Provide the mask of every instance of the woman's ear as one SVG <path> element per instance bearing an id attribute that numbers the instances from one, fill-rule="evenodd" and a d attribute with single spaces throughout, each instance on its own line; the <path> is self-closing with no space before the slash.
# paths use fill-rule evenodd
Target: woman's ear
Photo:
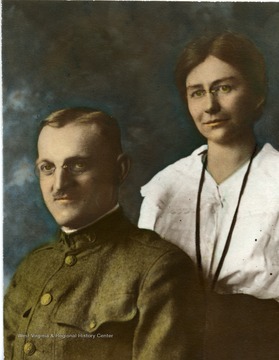
<path id="1" fill-rule="evenodd" d="M 129 172 L 131 166 L 131 162 L 130 158 L 127 154 L 123 153 L 117 157 L 118 173 L 119 184 L 121 184 L 126 178 Z"/>

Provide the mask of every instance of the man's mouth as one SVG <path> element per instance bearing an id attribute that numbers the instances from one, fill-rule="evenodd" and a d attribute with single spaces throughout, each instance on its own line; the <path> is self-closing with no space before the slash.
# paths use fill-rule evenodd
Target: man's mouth
<path id="1" fill-rule="evenodd" d="M 62 195 L 64 196 L 54 196 L 54 201 L 61 202 L 61 203 L 66 202 L 68 202 L 73 201 L 73 197 L 72 199 L 71 197 L 67 195 Z"/>

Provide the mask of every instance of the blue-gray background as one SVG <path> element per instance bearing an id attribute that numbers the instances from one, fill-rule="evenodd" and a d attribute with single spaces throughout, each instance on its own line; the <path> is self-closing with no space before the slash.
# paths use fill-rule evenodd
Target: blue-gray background
<path id="1" fill-rule="evenodd" d="M 168 164 L 189 153 L 202 142 L 189 119 L 174 84 L 173 70 L 178 56 L 186 43 L 194 36 L 208 31 L 229 29 L 242 32 L 250 37 L 265 54 L 269 80 L 269 96 L 264 116 L 257 125 L 256 130 L 259 142 L 270 142 L 279 149 L 279 70 L 279 3 L 209 3 L 187 2 L 122 2 L 4 1 L 2 17 L 3 43 L 3 99 L 4 153 L 4 272 L 6 285 L 20 261 L 31 249 L 47 241 L 56 232 L 56 225 L 44 206 L 33 170 L 33 164 L 36 157 L 36 130 L 39 122 L 52 111 L 64 107 L 85 105 L 102 108 L 118 119 L 122 128 L 124 148 L 133 158 L 132 171 L 121 192 L 121 202 L 133 222 L 137 221 L 141 199 L 138 189 L 153 175 Z"/>

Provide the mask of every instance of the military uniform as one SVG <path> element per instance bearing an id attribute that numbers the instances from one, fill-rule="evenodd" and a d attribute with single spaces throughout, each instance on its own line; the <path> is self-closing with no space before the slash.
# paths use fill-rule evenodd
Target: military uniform
<path id="1" fill-rule="evenodd" d="M 5 301 L 5 360 L 37 359 L 46 360 L 125 359 L 150 360 L 201 359 L 202 317 L 201 295 L 197 286 L 196 276 L 189 258 L 175 246 L 161 239 L 151 231 L 138 229 L 125 218 L 120 209 L 89 227 L 70 235 L 61 232 L 58 241 L 33 251 L 21 264 L 9 287 Z"/>

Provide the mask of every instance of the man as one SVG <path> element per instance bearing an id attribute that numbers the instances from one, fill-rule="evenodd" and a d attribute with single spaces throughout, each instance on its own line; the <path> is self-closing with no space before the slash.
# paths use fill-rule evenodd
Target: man
<path id="1" fill-rule="evenodd" d="M 128 157 L 122 152 L 119 129 L 116 120 L 101 111 L 85 108 L 57 110 L 43 122 L 38 141 L 38 156 L 36 167 L 45 204 L 61 228 L 60 235 L 56 241 L 34 251 L 23 261 L 12 281 L 5 299 L 5 341 L 6 359 L 24 359 L 28 358 L 52 360 L 107 359 L 140 359 L 144 360 L 163 359 L 199 359 L 201 319 L 200 295 L 191 261 L 185 254 L 173 245 L 162 240 L 154 233 L 148 230 L 139 230 L 127 220 L 118 204 L 118 188 L 128 174 L 130 163 Z"/>

